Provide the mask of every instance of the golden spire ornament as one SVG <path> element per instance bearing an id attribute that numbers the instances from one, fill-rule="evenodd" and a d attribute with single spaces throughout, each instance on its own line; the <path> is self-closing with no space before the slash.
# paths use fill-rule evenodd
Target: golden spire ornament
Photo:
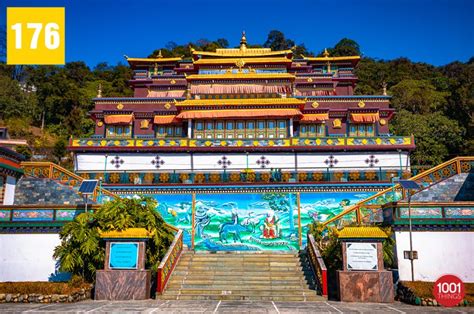
<path id="1" fill-rule="evenodd" d="M 244 32 L 243 30 L 242 35 L 240 43 L 240 50 L 246 50 L 247 46 L 246 48 L 247 43 L 245 30 Z"/>

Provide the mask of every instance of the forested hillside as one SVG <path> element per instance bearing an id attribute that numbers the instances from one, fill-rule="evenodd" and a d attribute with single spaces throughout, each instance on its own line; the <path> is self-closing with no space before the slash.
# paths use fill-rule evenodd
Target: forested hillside
<path id="1" fill-rule="evenodd" d="M 392 105 L 397 111 L 396 117 L 392 122 L 392 133 L 399 135 L 415 134 L 417 150 L 412 155 L 412 164 L 423 165 L 434 165 L 458 155 L 474 155 L 474 122 L 473 118 L 474 98 L 474 57 L 466 63 L 455 61 L 445 66 L 437 67 L 424 63 L 415 63 L 403 57 L 393 60 L 381 60 L 363 55 L 356 71 L 360 80 L 355 93 L 362 95 L 381 94 L 384 83 L 389 95 L 393 96 Z M 132 73 L 126 64 L 119 64 L 114 66 L 102 63 L 90 69 L 83 61 L 69 62 L 64 66 L 10 66 L 0 63 L 0 124 L 8 126 L 11 136 L 28 139 L 34 154 L 47 154 L 54 162 L 66 155 L 66 143 L 70 136 L 88 136 L 92 134 L 93 124 L 86 113 L 93 108 L 91 99 L 97 95 L 97 87 L 101 84 L 103 97 L 120 96 L 131 96 L 132 92 L 127 83 Z M 227 39 L 219 39 L 212 41 L 201 39 L 195 42 L 179 45 L 173 42 L 152 52 L 150 56 L 156 55 L 160 49 L 163 56 L 179 56 L 190 57 L 190 47 L 201 50 L 212 51 L 220 47 L 225 48 L 229 46 Z M 322 51 L 314 53 L 308 50 L 304 44 L 297 44 L 279 31 L 271 31 L 262 46 L 277 50 L 294 48 L 294 57 L 320 55 Z M 359 55 L 361 50 L 357 43 L 349 39 L 342 39 L 335 47 L 327 49 L 332 56 Z M 25 154 L 32 153 L 22 149 Z"/>

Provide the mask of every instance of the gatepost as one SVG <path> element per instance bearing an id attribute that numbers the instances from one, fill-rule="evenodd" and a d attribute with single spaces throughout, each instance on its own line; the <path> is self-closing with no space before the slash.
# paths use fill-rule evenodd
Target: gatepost
<path id="1" fill-rule="evenodd" d="M 345 227 L 339 234 L 339 238 L 342 243 L 343 266 L 343 270 L 337 271 L 337 275 L 339 288 L 339 296 L 341 301 L 352 302 L 365 302 L 392 303 L 394 300 L 394 293 L 392 273 L 391 271 L 384 270 L 382 242 L 388 237 L 384 231 L 377 227 Z"/>
<path id="2" fill-rule="evenodd" d="M 146 241 L 153 235 L 144 228 L 130 228 L 122 231 L 116 231 L 100 232 L 100 236 L 106 241 L 106 249 L 104 270 L 96 270 L 95 300 L 141 300 L 150 299 L 151 271 L 145 269 L 145 263 L 146 255 L 145 253 Z"/>

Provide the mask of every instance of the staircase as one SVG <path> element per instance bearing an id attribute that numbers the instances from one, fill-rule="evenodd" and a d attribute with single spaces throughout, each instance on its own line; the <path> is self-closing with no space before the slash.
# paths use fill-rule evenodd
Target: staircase
<path id="1" fill-rule="evenodd" d="M 474 156 L 468 156 L 464 157 L 457 157 L 408 179 L 415 182 L 422 188 L 429 189 L 437 184 L 454 176 L 455 177 L 452 181 L 448 181 L 447 188 L 441 193 L 445 193 L 451 188 L 449 185 L 450 183 L 454 185 L 452 192 L 456 191 L 458 195 L 455 197 L 455 201 L 469 200 L 473 197 L 471 189 L 474 184 L 472 175 L 474 168 Z M 385 200 L 385 196 L 392 194 L 395 190 L 401 192 L 402 199 L 408 196 L 407 191 L 403 190 L 399 183 L 392 187 L 381 191 L 349 207 L 342 212 L 323 223 L 324 226 L 334 224 L 345 216 L 356 214 L 356 221 L 359 225 L 363 222 L 370 223 L 376 222 L 370 217 L 376 210 L 380 215 L 372 215 L 376 217 L 381 215 L 382 211 L 381 206 L 387 203 L 400 200 L 399 199 Z M 370 213 L 364 217 L 363 208 L 369 206 L 376 207 L 372 209 L 372 214 Z M 469 175 L 458 176 L 462 174 L 467 174 Z M 429 193 L 425 196 L 430 197 Z"/>
<path id="2" fill-rule="evenodd" d="M 164 293 L 158 298 L 166 300 L 255 300 L 278 301 L 322 301 L 326 299 L 316 294 L 316 290 L 311 290 L 308 286 L 298 253 L 223 253 L 212 253 L 184 251 Z"/>
<path id="3" fill-rule="evenodd" d="M 66 186 L 48 178 L 42 178 L 28 177 L 24 176 L 18 182 L 15 191 L 15 205 L 75 205 L 84 204 L 84 200 L 78 193 L 77 188 L 75 189 L 71 186 Z"/>
<path id="4" fill-rule="evenodd" d="M 461 173 L 440 182 L 412 196 L 411 200 L 414 202 L 443 202 L 466 201 L 474 201 L 474 173 Z"/>

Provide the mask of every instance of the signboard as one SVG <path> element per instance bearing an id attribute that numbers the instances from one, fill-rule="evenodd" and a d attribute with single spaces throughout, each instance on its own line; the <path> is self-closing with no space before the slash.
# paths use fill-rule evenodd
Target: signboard
<path id="1" fill-rule="evenodd" d="M 377 244 L 375 243 L 346 242 L 346 246 L 347 268 L 349 270 L 374 270 L 374 271 L 378 269 Z"/>
<path id="2" fill-rule="evenodd" d="M 112 269 L 138 269 L 138 251 L 139 243 L 135 242 L 111 242 L 110 245 L 109 268 Z"/>

